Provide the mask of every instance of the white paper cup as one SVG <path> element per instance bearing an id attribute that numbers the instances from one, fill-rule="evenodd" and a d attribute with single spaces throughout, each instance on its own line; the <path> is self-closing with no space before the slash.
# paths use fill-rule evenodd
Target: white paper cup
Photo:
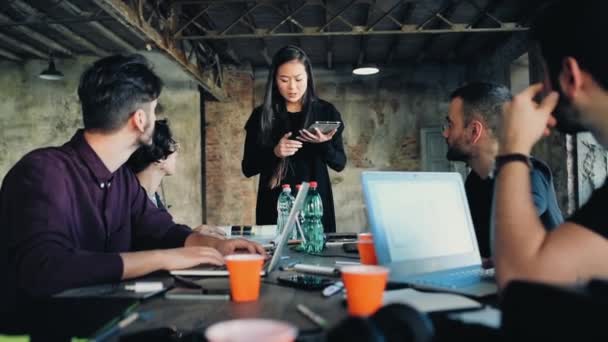
<path id="1" fill-rule="evenodd" d="M 280 321 L 265 319 L 237 319 L 216 323 L 206 329 L 205 336 L 209 342 L 239 342 L 260 341 L 269 342 L 294 342 L 297 336 L 297 328 L 288 323 Z"/>

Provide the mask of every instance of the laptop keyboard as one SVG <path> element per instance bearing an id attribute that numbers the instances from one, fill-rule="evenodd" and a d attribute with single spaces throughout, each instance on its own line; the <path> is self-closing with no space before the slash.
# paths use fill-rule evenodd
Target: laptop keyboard
<path id="1" fill-rule="evenodd" d="M 443 273 L 439 276 L 411 280 L 411 283 L 415 285 L 448 288 L 462 288 L 477 284 L 482 281 L 494 281 L 494 275 L 495 273 L 493 268 L 489 269 L 483 269 L 479 269 L 463 270 L 450 273 Z"/>

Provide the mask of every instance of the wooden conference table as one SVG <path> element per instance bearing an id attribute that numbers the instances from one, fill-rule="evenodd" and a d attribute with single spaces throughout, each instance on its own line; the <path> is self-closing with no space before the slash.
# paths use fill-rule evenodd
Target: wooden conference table
<path id="1" fill-rule="evenodd" d="M 125 317 L 124 311 L 128 307 L 139 314 L 139 318 L 106 340 L 127 340 L 134 337 L 148 341 L 163 340 L 162 336 L 170 330 L 177 341 L 203 341 L 202 337 L 206 328 L 212 324 L 222 321 L 241 318 L 264 318 L 286 321 L 296 326 L 299 331 L 298 341 L 323 341 L 324 332 L 319 326 L 303 315 L 297 309 L 298 304 L 303 304 L 327 321 L 329 327 L 333 327 L 347 317 L 346 305 L 343 296 L 339 294 L 328 298 L 322 296 L 320 291 L 309 291 L 287 287 L 277 284 L 277 277 L 294 271 L 277 270 L 262 279 L 260 299 L 254 302 L 242 303 L 235 303 L 229 300 L 205 300 L 166 299 L 162 293 L 146 299 L 123 298 L 114 295 L 83 298 L 55 298 L 31 313 L 31 320 L 36 324 L 27 332 L 35 336 L 32 340 L 52 341 L 50 340 L 69 341 L 68 336 L 91 337 L 111 328 L 121 319 Z M 435 327 L 436 341 L 459 340 L 481 334 L 482 340 L 495 337 L 498 331 L 485 329 L 478 326 L 471 326 L 449 320 L 444 313 L 433 313 L 431 318 Z M 283 264 L 295 262 L 329 266 L 335 266 L 336 261 L 358 261 L 358 254 L 344 253 L 340 246 L 330 246 L 320 255 L 309 255 L 297 252 L 292 249 L 284 252 Z M 228 280 L 227 278 L 190 278 L 207 288 L 229 288 Z M 173 286 L 175 281 L 167 272 L 146 277 L 144 280 L 161 280 L 167 286 Z M 485 302 L 491 304 L 496 302 L 496 298 L 488 298 Z M 180 335 L 186 335 L 187 339 L 178 339 Z"/>
<path id="2" fill-rule="evenodd" d="M 310 291 L 277 285 L 277 277 L 286 274 L 293 273 L 293 271 L 276 271 L 262 279 L 260 298 L 257 302 L 237 303 L 227 300 L 184 300 L 166 299 L 161 296 L 144 302 L 138 309 L 149 319 L 140 319 L 122 332 L 123 337 L 163 327 L 168 327 L 179 332 L 187 333 L 193 331 L 203 334 L 206 327 L 214 323 L 230 319 L 249 318 L 265 318 L 286 321 L 296 326 L 300 333 L 298 341 L 323 341 L 323 331 L 314 323 L 297 311 L 298 304 L 303 304 L 314 312 L 328 321 L 330 327 L 334 326 L 347 317 L 346 304 L 341 293 L 328 298 L 322 296 L 320 291 Z M 302 263 L 329 266 L 335 266 L 336 261 L 358 261 L 358 254 L 343 253 L 341 246 L 330 246 L 323 252 L 323 256 L 309 255 L 290 250 L 284 254 L 289 257 L 281 261 L 287 263 L 297 261 Z M 463 329 L 457 324 L 446 319 L 444 314 L 433 314 L 432 318 L 436 325 L 439 337 L 452 335 L 454 327 L 468 335 L 467 329 Z M 229 287 L 227 278 L 194 278 L 206 288 Z M 493 302 L 496 298 L 488 298 L 486 301 Z M 485 337 L 488 332 L 482 329 Z"/>

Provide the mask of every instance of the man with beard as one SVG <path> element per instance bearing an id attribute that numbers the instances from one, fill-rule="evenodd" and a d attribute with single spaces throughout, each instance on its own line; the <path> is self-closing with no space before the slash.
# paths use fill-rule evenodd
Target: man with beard
<path id="1" fill-rule="evenodd" d="M 463 161 L 472 169 L 464 183 L 481 256 L 485 258 L 490 258 L 492 253 L 490 246 L 490 228 L 491 206 L 494 189 L 494 180 L 493 176 L 494 162 L 498 149 L 498 144 L 496 134 L 496 122 L 500 117 L 503 105 L 512 99 L 509 89 L 504 86 L 485 82 L 474 82 L 455 90 L 452 94 L 443 135 L 448 146 L 447 159 L 453 161 Z M 563 222 L 563 218 L 557 202 L 550 169 L 546 164 L 536 158 L 531 158 L 532 167 L 530 174 L 534 203 L 537 213 L 546 229 L 551 229 Z"/>
<path id="2" fill-rule="evenodd" d="M 88 68 L 81 77 L 78 93 L 82 108 L 84 130 L 78 130 L 71 140 L 62 146 L 39 149 L 27 154 L 6 174 L 0 193 L 0 229 L 1 239 L 0 274 L 4 275 L 1 291 L 0 318 L 9 317 L 18 320 L 11 312 L 24 307 L 27 303 L 48 297 L 65 289 L 104 283 L 115 283 L 125 279 L 136 278 L 155 271 L 187 268 L 203 263 L 219 265 L 224 263 L 223 256 L 241 248 L 252 253 L 265 254 L 262 246 L 243 240 L 226 240 L 195 233 L 187 226 L 175 224 L 167 212 L 154 206 L 132 172 L 123 164 L 138 147 L 151 144 L 155 119 L 155 107 L 163 85 L 141 55 L 121 56 L 117 55 L 101 59 Z"/>
<path id="3" fill-rule="evenodd" d="M 538 42 L 545 64 L 547 76 L 545 85 L 533 85 L 518 95 L 506 106 L 499 136 L 499 153 L 495 163 L 498 173 L 496 182 L 494 219 L 495 231 L 495 261 L 497 280 L 502 288 L 515 279 L 532 280 L 551 283 L 569 284 L 586 281 L 592 278 L 608 278 L 608 219 L 605 208 L 608 202 L 608 183 L 596 189 L 588 201 L 569 218 L 553 231 L 547 232 L 536 214 L 530 193 L 531 185 L 528 158 L 534 144 L 554 127 L 563 132 L 573 133 L 588 129 L 600 144 L 608 147 L 608 50 L 599 47 L 591 35 L 607 31 L 606 21 L 603 17 L 608 11 L 608 2 L 584 0 L 580 1 L 558 1 L 541 13 L 533 28 L 533 36 Z M 541 102 L 534 101 L 543 91 L 551 91 Z"/>

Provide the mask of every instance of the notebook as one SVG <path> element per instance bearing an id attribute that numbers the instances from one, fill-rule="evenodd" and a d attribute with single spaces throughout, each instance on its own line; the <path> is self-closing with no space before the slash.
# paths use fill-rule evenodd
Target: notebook
<path id="1" fill-rule="evenodd" d="M 481 259 L 461 175 L 457 173 L 407 172 L 362 172 L 363 192 L 371 230 L 379 263 L 390 268 L 389 280 L 422 288 L 453 292 L 478 297 L 497 293 L 493 270 L 484 270 L 481 266 Z"/>
<path id="2" fill-rule="evenodd" d="M 298 214 L 302 210 L 306 196 L 310 185 L 306 182 L 302 182 L 302 185 L 296 197 L 288 218 L 285 228 L 277 237 L 274 241 L 274 251 L 271 258 L 264 264 L 261 274 L 264 276 L 272 272 L 278 265 L 280 261 L 282 252 L 286 248 L 289 236 L 294 228 Z M 228 276 L 228 271 L 224 266 L 220 267 L 207 265 L 201 265 L 192 268 L 170 271 L 170 274 L 186 276 Z"/>

